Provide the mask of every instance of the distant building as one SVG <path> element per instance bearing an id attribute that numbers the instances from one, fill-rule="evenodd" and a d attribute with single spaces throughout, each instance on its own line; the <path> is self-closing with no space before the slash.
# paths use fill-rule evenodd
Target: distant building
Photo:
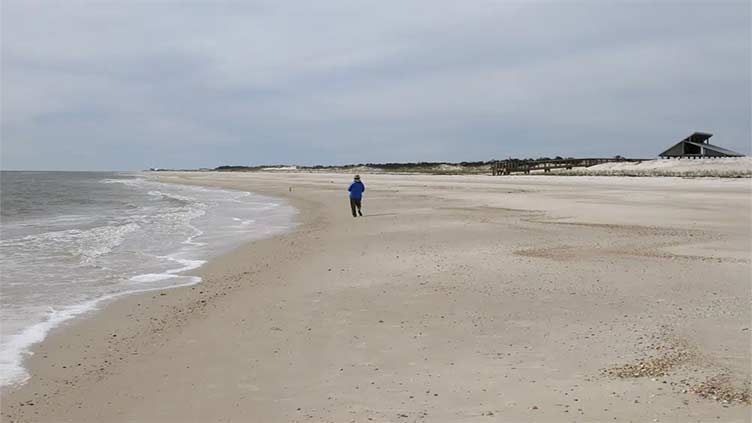
<path id="1" fill-rule="evenodd" d="M 700 158 L 723 157 L 743 157 L 744 155 L 709 143 L 709 139 L 714 135 L 710 133 L 695 132 L 660 154 L 659 157 L 664 158 Z"/>

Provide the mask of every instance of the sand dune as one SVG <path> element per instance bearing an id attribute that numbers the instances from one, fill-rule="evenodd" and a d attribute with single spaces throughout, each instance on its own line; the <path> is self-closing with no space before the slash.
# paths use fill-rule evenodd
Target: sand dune
<path id="1" fill-rule="evenodd" d="M 664 176 L 687 177 L 752 177 L 752 157 L 732 157 L 728 158 L 682 159 L 669 159 L 651 160 L 640 162 L 622 162 L 606 163 L 586 168 L 577 168 L 569 170 L 558 170 L 554 173 L 578 175 L 617 176 Z"/>

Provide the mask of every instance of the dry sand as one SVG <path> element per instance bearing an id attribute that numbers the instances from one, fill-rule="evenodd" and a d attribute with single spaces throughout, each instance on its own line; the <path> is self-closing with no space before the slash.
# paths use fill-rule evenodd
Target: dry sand
<path id="1" fill-rule="evenodd" d="M 656 178 L 420 176 L 366 175 L 365 218 L 351 218 L 344 190 L 350 176 L 337 174 L 274 173 L 242 174 L 201 173 L 159 174 L 162 180 L 237 188 L 285 197 L 300 210 L 300 225 L 288 234 L 250 244 L 207 264 L 199 272 L 205 282 L 192 287 L 133 296 L 113 303 L 90 318 L 78 320 L 52 333 L 27 362 L 33 377 L 25 386 L 3 392 L 2 421 L 139 422 L 321 422 L 508 422 L 749 421 L 750 362 L 750 180 Z"/>

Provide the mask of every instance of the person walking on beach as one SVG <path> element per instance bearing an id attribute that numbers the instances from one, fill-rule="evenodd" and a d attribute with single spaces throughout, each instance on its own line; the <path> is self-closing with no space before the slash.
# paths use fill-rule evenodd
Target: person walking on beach
<path id="1" fill-rule="evenodd" d="M 361 205 L 362 195 L 365 190 L 365 185 L 361 181 L 359 175 L 355 175 L 354 179 L 348 188 L 351 208 L 352 213 L 353 217 L 357 217 L 358 215 L 363 216 L 361 210 Z M 357 210 L 357 216 L 356 213 L 356 208 Z"/>

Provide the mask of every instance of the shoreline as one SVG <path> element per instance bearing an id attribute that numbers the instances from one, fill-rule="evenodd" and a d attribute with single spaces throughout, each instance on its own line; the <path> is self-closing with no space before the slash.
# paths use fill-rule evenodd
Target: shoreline
<path id="1" fill-rule="evenodd" d="M 204 280 L 198 285 L 130 296 L 113 301 L 94 315 L 65 324 L 49 334 L 26 363 L 36 377 L 18 389 L 3 389 L 3 416 L 11 421 L 53 421 L 67 416 L 77 421 L 117 420 L 178 421 L 196 411 L 201 420 L 216 420 L 220 415 L 267 420 L 350 415 L 347 409 L 385 421 L 397 421 L 402 413 L 417 416 L 424 412 L 443 421 L 454 420 L 456 409 L 480 418 L 480 412 L 520 420 L 556 421 L 567 416 L 553 394 L 575 384 L 583 402 L 612 410 L 596 412 L 598 417 L 640 418 L 667 413 L 675 407 L 694 418 L 722 415 L 730 421 L 742 421 L 747 405 L 727 407 L 694 396 L 663 392 L 648 409 L 635 410 L 634 395 L 656 391 L 650 378 L 625 381 L 597 378 L 590 365 L 569 360 L 570 354 L 545 339 L 550 336 L 578 351 L 582 348 L 552 334 L 540 339 L 539 331 L 551 326 L 601 354 L 598 363 L 627 364 L 643 355 L 628 328 L 638 328 L 639 336 L 655 336 L 660 331 L 642 318 L 661 313 L 654 305 L 640 306 L 631 299 L 654 281 L 638 282 L 634 290 L 609 284 L 610 296 L 602 297 L 598 287 L 573 280 L 560 281 L 579 296 L 546 282 L 574 257 L 585 262 L 589 273 L 611 278 L 599 270 L 606 262 L 594 251 L 541 248 L 537 240 L 549 233 L 568 243 L 608 236 L 611 243 L 655 238 L 656 234 L 636 233 L 630 216 L 602 215 L 601 205 L 610 210 L 611 196 L 599 187 L 585 186 L 584 196 L 597 203 L 570 219 L 560 219 L 578 208 L 558 188 L 501 179 L 462 178 L 463 190 L 443 186 L 454 177 L 369 176 L 377 188 L 368 191 L 364 222 L 348 220 L 345 205 L 336 203 L 344 175 L 234 175 L 170 174 L 159 179 L 182 178 L 181 183 L 224 187 L 247 186 L 249 191 L 284 198 L 298 210 L 299 225 L 284 234 L 251 242 L 206 263 L 194 272 Z M 749 297 L 748 289 L 737 286 L 739 276 L 749 272 L 749 261 L 733 262 L 733 252 L 723 247 L 720 264 L 732 281 L 717 288 Z M 503 276 L 500 286 L 490 285 L 493 263 L 485 250 L 493 251 L 511 274 L 534 276 L 545 297 Z M 689 339 L 702 356 L 724 361 L 703 343 L 708 333 L 695 334 L 673 314 L 669 321 L 671 339 Z M 616 246 L 609 260 L 631 266 L 636 259 L 656 273 L 665 259 Z M 676 258 L 702 255 L 685 234 L 657 222 L 660 240 L 684 249 Z M 475 386 L 473 397 L 485 405 L 473 408 L 447 386 L 441 375 L 454 376 L 460 385 Z M 713 242 L 704 232 L 718 231 L 729 238 L 729 225 L 706 221 L 714 209 L 692 215 L 703 223 L 695 236 Z M 169 401 L 208 395 L 220 394 L 207 409 L 181 408 Z M 611 318 L 611 307 L 640 317 L 612 323 L 610 332 L 596 326 Z M 422 394 L 421 406 L 415 408 L 403 392 L 410 386 L 413 397 L 431 379 L 430 395 Z M 588 328 L 605 339 L 590 346 L 578 328 Z M 735 362 L 700 366 L 701 371 L 725 368 L 745 372 Z M 512 376 L 518 385 L 518 395 L 494 384 Z M 539 211 L 527 197 L 546 194 L 548 210 Z M 659 183 L 636 184 L 637 192 L 655 189 L 681 190 Z M 748 355 L 737 332 L 731 351 Z M 557 364 L 549 371 L 539 362 L 542 352 Z M 681 228 L 691 216 L 678 206 L 677 222 Z M 660 281 L 657 292 L 671 292 L 671 282 Z M 623 399 L 597 393 L 605 388 L 619 392 Z M 732 216 L 735 225 L 750 210 L 741 210 Z M 595 318 L 570 312 L 584 306 Z M 308 359 L 323 370 L 300 368 Z M 367 389 L 374 402 L 352 393 Z M 575 239 L 567 225 L 582 225 Z M 412 383 L 398 375 L 413 370 Z M 500 229 L 501 242 L 486 232 Z M 292 375 L 314 385 L 299 386 Z M 479 369 L 496 376 L 485 381 Z M 508 302 L 514 298 L 531 311 Z M 232 367 L 246 368 L 241 378 Z M 684 307 L 699 300 L 687 296 Z M 511 234 L 521 239 L 510 246 Z M 497 315 L 500 304 L 507 318 Z M 103 388 L 122 388 L 121 394 Z M 738 200 L 737 187 L 729 195 Z"/>
<path id="2" fill-rule="evenodd" d="M 203 287 L 207 281 L 207 276 L 229 261 L 237 261 L 236 256 L 246 254 L 248 250 L 283 243 L 286 237 L 315 224 L 318 215 L 314 212 L 303 213 L 303 208 L 312 208 L 305 200 L 293 199 L 277 193 L 269 194 L 260 189 L 252 192 L 275 198 L 283 198 L 297 210 L 294 226 L 282 233 L 245 242 L 229 251 L 207 260 L 200 267 L 180 273 L 181 276 L 198 277 L 200 281 L 181 286 L 149 289 L 142 292 L 123 293 L 115 298 L 101 300 L 103 306 L 92 309 L 65 321 L 51 329 L 42 341 L 34 344 L 22 364 L 32 376 L 24 382 L 0 387 L 2 419 L 26 421 L 35 418 L 36 413 L 24 413 L 21 407 L 33 407 L 41 402 L 53 405 L 52 398 L 61 394 L 61 389 L 75 387 L 81 380 L 101 379 L 126 358 L 125 350 L 132 349 L 130 355 L 137 356 L 152 343 L 159 342 L 162 331 L 175 330 L 184 322 L 185 312 L 191 313 L 211 307 L 212 302 L 238 286 L 224 284 Z M 221 185 L 198 184 L 187 181 L 165 181 L 146 175 L 151 179 L 164 182 L 229 189 L 233 188 Z M 148 322 L 144 319 L 132 318 L 139 313 L 148 316 Z M 128 341 L 141 337 L 137 346 Z M 13 404 L 16 397 L 28 398 Z M 71 344 L 71 338 L 80 344 Z"/>
<path id="3" fill-rule="evenodd" d="M 112 303 L 131 296 L 148 295 L 156 291 L 166 291 L 193 286 L 202 281 L 199 269 L 209 261 L 240 248 L 257 240 L 272 236 L 280 231 L 279 229 L 265 230 L 268 234 L 242 238 L 237 241 L 223 245 L 219 253 L 206 251 L 210 256 L 195 256 L 188 259 L 169 259 L 176 267 L 164 268 L 158 273 L 138 273 L 122 277 L 138 283 L 134 286 L 126 287 L 121 291 L 114 290 L 103 295 L 58 307 L 54 310 L 50 307 L 50 316 L 24 328 L 19 332 L 9 336 L 9 353 L 7 357 L 14 359 L 7 361 L 15 366 L 9 372 L 3 375 L 13 382 L 3 383 L 0 389 L 12 391 L 23 385 L 28 380 L 29 375 L 23 363 L 29 356 L 33 355 L 34 348 L 46 339 L 49 333 L 70 324 L 75 320 L 96 318 L 97 313 Z M 283 232 L 288 231 L 296 226 L 297 211 L 291 210 L 289 217 L 289 222 Z M 178 281 L 167 286 L 143 285 L 149 282 L 157 282 L 171 279 Z M 155 181 L 157 179 L 143 174 L 129 173 L 136 178 Z M 179 249 L 169 253 L 171 258 L 186 252 Z M 193 239 L 196 235 L 192 235 L 180 245 L 193 243 Z M 279 197 L 259 196 L 268 200 L 276 201 Z M 240 190 L 233 190 L 243 194 L 255 195 L 253 193 Z M 172 184 L 176 187 L 187 184 Z M 102 182 L 112 182 L 108 178 Z M 110 172 L 101 174 L 109 176 Z M 276 229 L 282 226 L 271 226 Z M 14 375 L 11 379 L 8 374 Z"/>

